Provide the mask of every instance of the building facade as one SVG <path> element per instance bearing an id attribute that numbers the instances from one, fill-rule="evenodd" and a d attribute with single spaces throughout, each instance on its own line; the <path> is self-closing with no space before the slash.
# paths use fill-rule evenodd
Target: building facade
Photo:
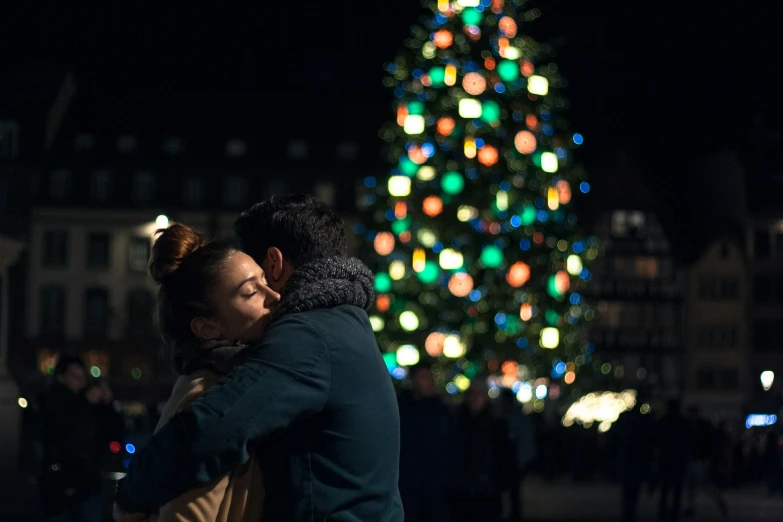
<path id="1" fill-rule="evenodd" d="M 686 369 L 685 401 L 688 405 L 697 406 L 706 417 L 714 421 L 722 420 L 735 422 L 741 419 L 746 408 L 751 384 L 749 337 L 751 332 L 748 326 L 747 311 L 749 292 L 745 254 L 741 244 L 731 238 L 721 238 L 710 243 L 697 260 L 687 268 L 687 280 L 685 316 Z"/>

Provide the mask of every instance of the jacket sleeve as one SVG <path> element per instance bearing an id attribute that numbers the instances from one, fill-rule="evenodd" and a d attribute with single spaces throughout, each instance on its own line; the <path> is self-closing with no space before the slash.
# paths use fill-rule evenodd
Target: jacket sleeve
<path id="1" fill-rule="evenodd" d="M 116 502 L 122 510 L 133 513 L 150 512 L 175 498 L 188 489 L 214 481 L 246 462 L 249 457 L 249 446 L 277 436 L 294 421 L 311 416 L 322 410 L 328 398 L 331 381 L 331 361 L 329 349 L 320 330 L 300 313 L 285 318 L 272 327 L 243 363 L 191 405 L 189 409 L 174 416 L 132 460 L 126 477 L 118 485 Z"/>

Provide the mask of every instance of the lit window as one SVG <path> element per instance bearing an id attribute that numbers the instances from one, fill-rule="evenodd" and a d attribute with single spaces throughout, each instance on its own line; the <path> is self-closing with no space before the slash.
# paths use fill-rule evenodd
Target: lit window
<path id="1" fill-rule="evenodd" d="M 627 213 L 621 210 L 617 210 L 612 213 L 611 219 L 611 235 L 618 237 L 625 237 L 628 233 L 628 226 Z"/>
<path id="2" fill-rule="evenodd" d="M 300 140 L 296 140 L 289 142 L 287 149 L 287 155 L 289 159 L 296 160 L 303 160 L 307 158 L 309 151 L 309 147 L 306 141 Z"/>
<path id="3" fill-rule="evenodd" d="M 649 279 L 655 279 L 659 277 L 659 267 L 657 259 L 650 257 L 638 257 L 635 261 L 635 272 L 637 277 Z"/>
<path id="4" fill-rule="evenodd" d="M 226 147 L 226 153 L 228 157 L 234 158 L 238 158 L 243 157 L 246 153 L 247 149 L 247 145 L 243 140 L 237 139 L 232 139 L 227 142 Z"/>
<path id="5" fill-rule="evenodd" d="M 135 151 L 138 145 L 138 141 L 136 137 L 131 135 L 126 134 L 118 138 L 117 143 L 117 148 L 120 153 L 125 154 L 129 154 Z"/>
<path id="6" fill-rule="evenodd" d="M 133 237 L 130 241 L 128 253 L 128 269 L 133 272 L 142 272 L 146 271 L 148 261 L 150 253 L 150 243 L 149 239 L 142 237 Z"/>
<path id="7" fill-rule="evenodd" d="M 88 152 L 94 149 L 95 145 L 95 135 L 88 133 L 78 133 L 74 139 L 74 149 L 78 152 Z"/>
<path id="8" fill-rule="evenodd" d="M 37 362 L 38 368 L 41 373 L 45 375 L 53 375 L 57 360 L 57 356 L 55 352 L 51 350 L 40 350 L 37 354 Z"/>

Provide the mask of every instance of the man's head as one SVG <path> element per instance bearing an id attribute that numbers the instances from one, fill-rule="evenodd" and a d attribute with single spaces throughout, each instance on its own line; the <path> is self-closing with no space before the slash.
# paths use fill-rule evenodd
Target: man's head
<path id="1" fill-rule="evenodd" d="M 77 394 L 82 392 L 86 388 L 87 384 L 86 366 L 81 358 L 73 355 L 63 353 L 59 355 L 57 363 L 55 367 L 55 379 L 66 388 L 73 393 Z"/>
<path id="2" fill-rule="evenodd" d="M 243 249 L 264 269 L 270 288 L 279 292 L 284 286 L 294 268 L 316 260 L 331 257 L 346 257 L 347 242 L 342 219 L 324 203 L 316 198 L 306 194 L 296 193 L 283 196 L 275 196 L 267 200 L 256 204 L 238 218 L 235 224 L 235 231 L 242 244 Z"/>
<path id="3" fill-rule="evenodd" d="M 430 365 L 423 363 L 419 363 L 411 367 L 410 372 L 411 383 L 414 394 L 418 397 L 430 397 L 435 395 L 435 387 L 433 374 Z"/>

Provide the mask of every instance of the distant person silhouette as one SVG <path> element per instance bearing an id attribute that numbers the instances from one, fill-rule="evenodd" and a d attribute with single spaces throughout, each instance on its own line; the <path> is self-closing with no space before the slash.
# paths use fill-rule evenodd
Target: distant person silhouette
<path id="1" fill-rule="evenodd" d="M 635 522 L 642 484 L 650 478 L 650 469 L 653 446 L 654 420 L 651 414 L 642 414 L 641 405 L 646 401 L 640 398 L 635 408 L 628 411 L 620 416 L 609 434 L 612 445 L 617 449 L 617 459 L 619 476 L 622 486 L 622 521 L 627 522 Z"/>
<path id="2" fill-rule="evenodd" d="M 688 436 L 688 424 L 681 412 L 681 404 L 679 399 L 673 399 L 668 402 L 666 414 L 660 421 L 656 431 L 656 435 L 659 452 L 660 481 L 659 518 L 668 522 L 676 522 L 680 517 L 684 478 L 691 452 L 691 445 Z M 669 501 L 670 495 L 672 498 L 670 505 Z"/>

